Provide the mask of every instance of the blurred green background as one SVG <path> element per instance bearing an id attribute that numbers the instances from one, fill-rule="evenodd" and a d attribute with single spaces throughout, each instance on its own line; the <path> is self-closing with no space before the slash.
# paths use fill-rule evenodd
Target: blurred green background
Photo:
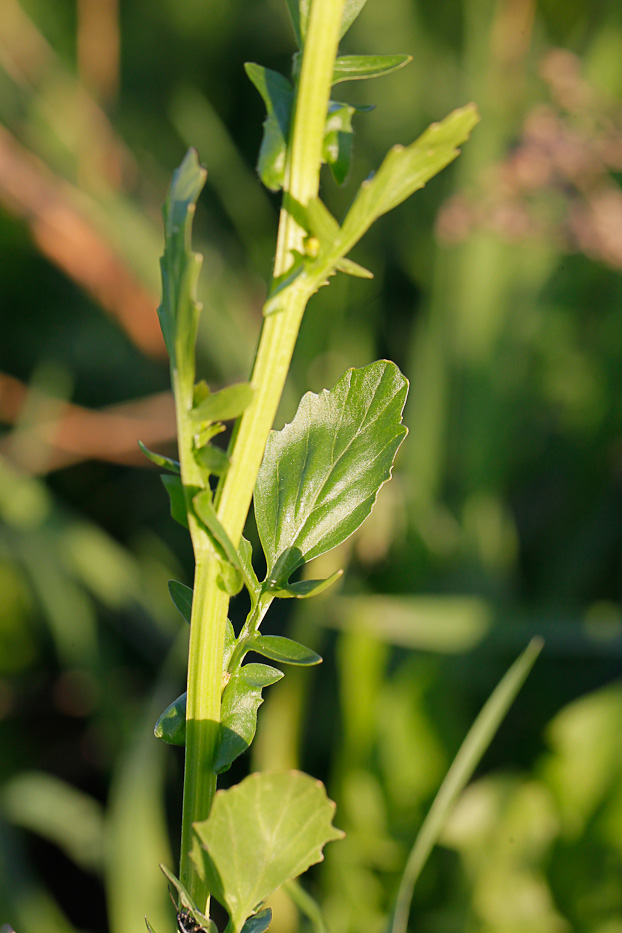
<path id="1" fill-rule="evenodd" d="M 371 0 L 343 43 L 344 52 L 410 52 L 413 64 L 382 80 L 337 86 L 336 98 L 378 106 L 358 119 L 353 170 L 342 190 L 325 177 L 324 197 L 337 217 L 391 144 L 410 141 L 432 121 L 472 99 L 483 119 L 458 161 L 409 202 L 376 224 L 352 257 L 374 271 L 373 283 L 339 277 L 309 305 L 279 420 L 290 418 L 303 391 L 333 385 L 345 368 L 387 355 L 411 378 L 407 438 L 396 473 L 361 532 L 313 572 L 349 568 L 342 589 L 308 605 L 280 607 L 268 630 L 297 635 L 325 655 L 321 669 L 291 673 L 268 693 L 251 759 L 238 762 L 226 779 L 236 781 L 250 768 L 299 766 L 325 780 L 347 836 L 305 880 L 333 933 L 381 933 L 409 847 L 459 743 L 492 687 L 534 632 L 546 637 L 544 653 L 456 811 L 416 890 L 410 928 L 427 933 L 622 933 L 622 12 L 617 0 Z M 175 866 L 183 757 L 152 738 L 156 715 L 182 690 L 187 633 L 167 595 L 169 577 L 191 583 L 191 552 L 183 530 L 171 522 L 158 474 L 137 456 L 137 438 L 164 452 L 173 448 L 173 414 L 156 314 L 161 236 L 159 211 L 171 174 L 189 144 L 196 145 L 210 172 L 196 220 L 197 244 L 204 254 L 199 371 L 215 387 L 246 377 L 257 337 L 276 230 L 278 199 L 262 190 L 254 172 L 263 116 L 260 99 L 242 71 L 246 60 L 286 71 L 294 38 L 281 0 L 3 0 L 0 9 L 0 672 L 0 918 L 21 933 L 138 933 L 146 912 L 158 933 L 174 929 L 174 916 L 157 862 Z M 284 893 L 275 898 L 274 933 L 306 931 L 310 925 Z"/>

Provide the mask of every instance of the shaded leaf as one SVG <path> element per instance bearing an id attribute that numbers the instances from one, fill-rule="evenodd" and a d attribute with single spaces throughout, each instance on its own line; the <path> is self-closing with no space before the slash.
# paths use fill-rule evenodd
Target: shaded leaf
<path id="1" fill-rule="evenodd" d="M 196 495 L 193 500 L 193 504 L 196 514 L 210 533 L 217 555 L 221 561 L 221 575 L 223 586 L 229 595 L 236 595 L 240 590 L 244 581 L 244 571 L 237 552 L 217 515 L 212 502 L 212 493 L 208 490 L 204 490 Z"/>
<path id="2" fill-rule="evenodd" d="M 260 594 L 261 587 L 252 564 L 252 546 L 248 540 L 242 536 L 238 548 L 238 554 L 245 582 L 251 598 L 251 602 L 254 607 Z"/>
<path id="3" fill-rule="evenodd" d="M 195 448 L 193 452 L 196 461 L 203 469 L 212 474 L 219 475 L 223 475 L 227 471 L 230 461 L 228 454 L 223 450 L 210 444 L 199 448 Z"/>
<path id="4" fill-rule="evenodd" d="M 392 55 L 350 55 L 338 57 L 335 61 L 332 81 L 333 85 L 342 82 L 352 80 L 359 80 L 377 77 L 394 72 L 412 61 L 412 56 L 400 54 Z"/>
<path id="5" fill-rule="evenodd" d="M 191 621 L 191 617 L 193 594 L 193 589 L 177 581 L 171 580 L 168 583 L 169 592 L 176 607 L 189 625 Z"/>
<path id="6" fill-rule="evenodd" d="M 390 477 L 394 457 L 406 433 L 400 418 L 409 385 L 394 363 L 379 361 L 360 369 L 349 369 L 335 387 L 320 394 L 308 393 L 302 399 L 294 420 L 280 431 L 271 431 L 255 489 L 255 515 L 268 566 L 267 577 L 275 588 L 283 585 L 300 564 L 324 553 L 343 541 L 356 530 L 372 509 L 380 488 Z"/>
<path id="7" fill-rule="evenodd" d="M 288 80 L 281 74 L 254 63 L 246 63 L 245 68 L 247 75 L 261 95 L 266 106 L 267 116 L 264 122 L 264 133 L 260 149 L 257 170 L 264 185 L 273 191 L 278 191 L 283 185 L 287 146 L 291 116 L 294 99 L 294 89 Z"/>
<path id="8" fill-rule="evenodd" d="M 303 580 L 292 583 L 283 584 L 269 591 L 278 598 L 308 598 L 319 595 L 339 579 L 343 574 L 343 570 L 338 570 L 326 579 L 318 580 Z"/>
<path id="9" fill-rule="evenodd" d="M 216 792 L 209 819 L 193 824 L 203 850 L 192 854 L 195 859 L 202 858 L 208 882 L 213 893 L 229 912 L 234 933 L 242 930 L 245 921 L 264 900 L 286 881 L 299 875 L 311 865 L 321 860 L 323 846 L 328 842 L 341 838 L 344 834 L 332 825 L 335 806 L 327 797 L 322 783 L 300 772 L 278 773 L 263 772 L 251 775 L 229 790 Z"/>
<path id="10" fill-rule="evenodd" d="M 139 440 L 138 443 L 139 447 L 144 455 L 154 464 L 162 468 L 167 469 L 176 474 L 180 474 L 180 466 L 179 462 L 165 456 L 156 453 L 150 450 Z"/>
<path id="11" fill-rule="evenodd" d="M 248 643 L 249 649 L 272 660 L 288 664 L 303 666 L 311 666 L 321 663 L 322 659 L 316 652 L 297 642 L 282 636 L 259 635 Z"/>
<path id="12" fill-rule="evenodd" d="M 328 112 L 323 143 L 322 155 L 323 159 L 329 166 L 334 177 L 338 184 L 343 184 L 349 169 L 352 151 L 352 139 L 353 133 L 352 118 L 355 113 L 369 111 L 372 107 L 357 107 L 347 104 L 333 101 L 329 101 Z"/>
<path id="13" fill-rule="evenodd" d="M 187 696 L 185 692 L 171 703 L 160 716 L 157 721 L 154 728 L 154 735 L 168 744 L 180 746 L 184 746 L 186 738 L 186 718 Z"/>
<path id="14" fill-rule="evenodd" d="M 283 676 L 282 672 L 267 665 L 252 663 L 238 668 L 232 675 L 223 692 L 221 715 L 221 725 L 219 743 L 215 753 L 213 769 L 216 774 L 228 770 L 232 762 L 250 746 L 256 731 L 258 709 L 263 701 L 262 689 L 280 680 Z"/>
<path id="15" fill-rule="evenodd" d="M 190 418 L 196 423 L 222 421 L 234 419 L 241 415 L 251 402 L 254 393 L 249 383 L 239 383 L 227 387 L 215 393 L 210 393 L 201 401 L 193 407 L 189 413 Z"/>
<path id="16" fill-rule="evenodd" d="M 162 300 L 157 312 L 167 350 L 172 363 L 177 368 L 184 383 L 184 391 L 189 393 L 194 382 L 194 353 L 200 308 L 196 296 L 197 283 L 203 257 L 191 251 L 191 231 L 196 202 L 206 180 L 207 172 L 200 164 L 196 150 L 190 149 L 174 175 L 163 210 L 165 241 L 164 252 L 160 262 L 162 282 Z"/>
<path id="17" fill-rule="evenodd" d="M 188 522 L 184 490 L 180 476 L 170 475 L 161 475 L 161 480 L 169 496 L 171 517 L 181 525 L 188 529 Z"/>
<path id="18" fill-rule="evenodd" d="M 272 912 L 271 908 L 265 908 L 247 919 L 242 929 L 242 933 L 264 933 L 269 927 L 272 920 Z"/>

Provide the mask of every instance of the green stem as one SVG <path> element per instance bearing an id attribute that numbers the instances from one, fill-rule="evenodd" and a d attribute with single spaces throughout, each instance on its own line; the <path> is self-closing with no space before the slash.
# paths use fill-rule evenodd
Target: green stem
<path id="1" fill-rule="evenodd" d="M 193 822 L 207 818 L 217 783 L 210 766 L 218 736 L 222 682 L 222 655 L 228 598 L 218 587 L 216 562 L 207 558 L 200 528 L 190 526 L 197 560 L 189 655 L 186 749 L 180 876 L 200 910 L 207 910 L 209 891 L 190 858 Z M 275 279 L 291 265 L 291 251 L 301 249 L 305 233 L 293 216 L 318 193 L 324 129 L 344 0 L 313 0 L 290 139 L 274 271 Z M 265 319 L 251 380 L 255 393 L 239 424 L 231 452 L 231 465 L 217 493 L 218 515 L 233 544 L 237 545 L 245 523 L 265 445 L 280 400 L 305 306 L 310 296 L 308 288 L 289 288 L 282 310 Z M 181 449 L 182 479 L 186 482 Z"/>

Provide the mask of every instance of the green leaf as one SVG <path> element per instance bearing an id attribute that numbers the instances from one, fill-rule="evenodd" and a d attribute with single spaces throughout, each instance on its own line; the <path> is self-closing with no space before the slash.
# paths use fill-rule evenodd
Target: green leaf
<path id="1" fill-rule="evenodd" d="M 238 550 L 238 554 L 246 587 L 247 587 L 251 600 L 253 608 L 259 598 L 261 587 L 253 567 L 252 562 L 252 546 L 248 540 L 242 536 L 240 542 Z"/>
<path id="2" fill-rule="evenodd" d="M 221 449 L 210 444 L 208 444 L 202 447 L 193 449 L 194 457 L 198 464 L 205 470 L 211 474 L 220 476 L 225 474 L 229 466 L 230 460 L 228 454 Z"/>
<path id="3" fill-rule="evenodd" d="M 154 933 L 156 932 L 145 915 L 145 924 L 149 933 Z"/>
<path id="4" fill-rule="evenodd" d="M 333 85 L 344 81 L 368 79 L 391 73 L 403 67 L 412 61 L 412 56 L 408 55 L 392 54 L 394 55 L 350 55 L 338 57 L 335 61 L 332 81 Z"/>
<path id="5" fill-rule="evenodd" d="M 337 270 L 355 277 L 368 279 L 372 279 L 374 276 L 372 272 L 364 267 L 349 259 L 343 258 L 336 262 L 335 267 Z"/>
<path id="6" fill-rule="evenodd" d="M 245 69 L 248 76 L 261 95 L 266 106 L 267 116 L 264 122 L 264 134 L 260 149 L 257 169 L 263 184 L 272 191 L 279 191 L 283 185 L 287 146 L 291 116 L 294 100 L 294 89 L 288 80 L 281 74 L 254 63 L 245 63 Z"/>
<path id="7" fill-rule="evenodd" d="M 215 773 L 221 773 L 228 770 L 232 762 L 250 746 L 256 731 L 258 709 L 263 701 L 262 689 L 280 680 L 283 676 L 282 672 L 267 665 L 251 663 L 243 666 L 234 671 L 224 690 L 222 699 L 220 736 L 212 767 Z"/>
<path id="8" fill-rule="evenodd" d="M 186 737 L 186 717 L 187 695 L 185 691 L 165 709 L 156 722 L 154 729 L 154 735 L 168 744 L 180 746 L 184 746 Z"/>
<path id="9" fill-rule="evenodd" d="M 376 174 L 363 183 L 342 225 L 341 235 L 344 241 L 357 241 L 376 219 L 401 203 L 456 158 L 459 153 L 458 147 L 467 139 L 479 119 L 475 106 L 471 104 L 455 111 L 441 122 L 432 125 L 413 143 L 407 147 L 395 146 L 388 153 Z"/>
<path id="10" fill-rule="evenodd" d="M 207 820 L 193 824 L 202 848 L 194 853 L 195 863 L 202 855 L 202 864 L 196 865 L 200 870 L 204 867 L 210 888 L 229 913 L 234 933 L 242 930 L 245 921 L 262 902 L 286 881 L 299 875 L 311 865 L 321 860 L 323 845 L 343 837 L 343 833 L 331 824 L 336 806 L 327 797 L 322 783 L 300 772 L 278 773 L 263 772 L 250 775 L 232 789 L 216 792 L 210 815 Z"/>
<path id="11" fill-rule="evenodd" d="M 343 184 L 348 172 L 351 158 L 353 129 L 352 124 L 352 118 L 355 113 L 370 111 L 373 107 L 358 107 L 348 104 L 329 100 L 328 112 L 324 135 L 322 156 L 324 161 L 328 164 L 334 177 L 338 184 Z"/>
<path id="12" fill-rule="evenodd" d="M 300 12 L 299 0 L 286 0 L 292 23 L 298 47 L 301 49 L 303 45 L 303 41 L 301 29 Z M 308 0 L 305 0 L 306 5 L 308 6 Z M 305 33 L 306 31 L 306 23 L 305 25 Z"/>
<path id="13" fill-rule="evenodd" d="M 341 232 L 339 224 L 320 199 L 314 199 L 310 201 L 307 210 L 307 221 L 310 232 L 320 240 L 321 245 L 325 250 L 329 249 L 340 235 Z"/>
<path id="14" fill-rule="evenodd" d="M 294 420 L 280 431 L 271 431 L 255 489 L 255 516 L 268 567 L 267 578 L 275 588 L 281 587 L 300 564 L 324 553 L 342 542 L 354 532 L 371 511 L 380 488 L 390 477 L 394 457 L 406 433 L 401 416 L 409 384 L 393 362 L 379 361 L 360 369 L 349 369 L 332 390 L 324 390 L 319 396 L 308 392 L 302 399 Z"/>
<path id="15" fill-rule="evenodd" d="M 165 241 L 164 252 L 161 259 L 162 299 L 158 311 L 161 327 L 167 350 L 173 364 L 182 376 L 186 392 L 190 390 L 194 380 L 194 353 L 200 308 L 196 298 L 197 283 L 203 257 L 191 251 L 191 232 L 196 202 L 205 183 L 207 172 L 199 163 L 197 151 L 191 148 L 174 175 L 163 210 Z"/>
<path id="16" fill-rule="evenodd" d="M 250 641 L 247 648 L 270 659 L 282 663 L 301 666 L 311 666 L 321 663 L 322 659 L 316 652 L 297 642 L 282 636 L 260 635 Z"/>
<path id="17" fill-rule="evenodd" d="M 271 908 L 265 908 L 247 919 L 242 929 L 242 933 L 264 933 L 269 927 L 272 920 L 272 912 Z"/>
<path id="18" fill-rule="evenodd" d="M 237 552 L 219 519 L 212 503 L 212 493 L 208 490 L 204 490 L 196 495 L 193 500 L 193 504 L 196 514 L 210 533 L 213 542 L 216 546 L 215 550 L 222 563 L 221 574 L 223 586 L 229 595 L 237 595 L 245 581 L 244 571 Z"/>
<path id="19" fill-rule="evenodd" d="M 167 469 L 176 474 L 180 474 L 180 466 L 179 462 L 172 459 L 156 453 L 150 450 L 139 440 L 138 445 L 145 456 L 154 464 L 162 468 Z"/>
<path id="20" fill-rule="evenodd" d="M 188 529 L 188 522 L 184 490 L 180 476 L 173 476 L 164 474 L 160 478 L 169 496 L 171 517 L 181 525 Z"/>
<path id="21" fill-rule="evenodd" d="M 420 829 L 408 859 L 400 885 L 390 928 L 390 933 L 406 933 L 414 886 L 434 846 L 440 837 L 449 813 L 467 784 L 505 717 L 543 647 L 542 639 L 534 638 L 504 676 L 488 699 L 471 727 L 442 784 Z"/>
<path id="22" fill-rule="evenodd" d="M 234 419 L 241 415 L 251 402 L 253 395 L 253 390 L 249 383 L 238 383 L 225 388 L 217 392 L 209 394 L 189 412 L 190 418 L 196 423 L 223 421 Z"/>
<path id="23" fill-rule="evenodd" d="M 286 583 L 274 588 L 270 588 L 269 591 L 272 595 L 278 598 L 308 598 L 319 595 L 340 578 L 343 574 L 343 570 L 338 570 L 326 579 L 316 580 L 303 580 L 293 583 Z"/>
<path id="24" fill-rule="evenodd" d="M 189 625 L 191 621 L 191 617 L 193 594 L 193 589 L 177 581 L 171 580 L 168 583 L 169 592 L 176 607 Z"/>
<path id="25" fill-rule="evenodd" d="M 343 9 L 341 27 L 339 37 L 341 40 L 362 10 L 367 0 L 345 0 Z"/>
<path id="26" fill-rule="evenodd" d="M 176 906 L 179 913 L 183 911 L 194 919 L 197 924 L 207 933 L 218 933 L 216 925 L 199 910 L 185 887 L 177 877 L 162 864 L 160 864 L 160 868 L 171 886 L 177 891 L 178 899 Z"/>
<path id="27" fill-rule="evenodd" d="M 158 719 L 154 728 L 154 735 L 169 744 L 181 746 L 185 746 L 186 734 L 186 723 L 187 693 L 185 692 L 168 706 Z M 236 638 L 232 623 L 229 619 L 226 620 L 223 657 L 223 672 L 227 671 L 227 668 L 236 644 Z"/>

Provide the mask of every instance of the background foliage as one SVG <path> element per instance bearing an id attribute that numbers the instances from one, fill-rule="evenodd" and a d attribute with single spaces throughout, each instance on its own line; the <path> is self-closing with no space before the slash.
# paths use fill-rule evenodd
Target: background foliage
<path id="1" fill-rule="evenodd" d="M 326 657 L 322 668 L 294 673 L 267 692 L 252 761 L 235 762 L 232 782 L 250 768 L 299 766 L 325 780 L 346 836 L 308 881 L 333 933 L 382 930 L 411 841 L 461 739 L 492 686 L 532 634 L 544 633 L 547 648 L 475 780 L 464 795 L 416 891 L 412 925 L 421 932 L 618 933 L 622 930 L 622 682 L 622 548 L 622 192 L 622 7 L 606 0 L 389 0 L 371 0 L 348 36 L 346 52 L 410 52 L 413 64 L 375 84 L 346 85 L 349 100 L 378 108 L 357 117 L 353 177 L 339 190 L 326 173 L 325 199 L 337 217 L 392 142 L 410 142 L 432 121 L 473 98 L 483 119 L 457 163 L 369 233 L 353 257 L 376 274 L 371 284 L 342 276 L 312 299 L 279 418 L 290 420 L 301 393 L 334 384 L 345 368 L 385 356 L 398 362 L 413 383 L 405 419 L 411 434 L 367 527 L 312 571 L 318 577 L 348 565 L 344 586 L 310 605 L 281 605 L 274 633 L 300 637 Z M 2 0 L 0 47 L 0 284 L 3 332 L 0 367 L 0 916 L 20 932 L 139 931 L 145 911 L 160 933 L 175 922 L 157 864 L 174 865 L 183 760 L 152 737 L 154 718 L 183 687 L 186 628 L 167 596 L 167 579 L 188 579 L 192 556 L 184 532 L 171 522 L 157 473 L 137 453 L 137 440 L 169 450 L 174 427 L 166 364 L 155 313 L 162 237 L 159 212 L 171 171 L 193 143 L 210 171 L 195 223 L 204 254 L 200 374 L 215 386 L 246 378 L 252 357 L 276 227 L 277 202 L 253 177 L 263 118 L 261 100 L 242 70 L 247 60 L 285 71 L 294 43 L 281 0 L 100 0 Z M 274 933 L 308 929 L 297 892 L 276 898 Z"/>

